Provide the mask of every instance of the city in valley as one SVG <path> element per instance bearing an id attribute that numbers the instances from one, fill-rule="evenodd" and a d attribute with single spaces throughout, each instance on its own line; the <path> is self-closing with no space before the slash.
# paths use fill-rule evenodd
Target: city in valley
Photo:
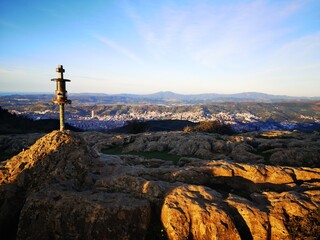
<path id="1" fill-rule="evenodd" d="M 66 106 L 66 123 L 83 130 L 107 131 L 116 128 L 124 126 L 128 121 L 177 120 L 186 120 L 195 123 L 205 121 L 212 121 L 217 120 L 225 124 L 230 124 L 234 130 L 241 132 L 243 131 L 268 130 L 304 130 L 311 131 L 319 128 L 320 124 L 320 101 L 312 99 L 275 99 L 267 96 L 263 99 L 257 98 L 256 94 L 250 98 L 246 94 L 246 98 L 237 98 L 228 96 L 226 99 L 201 99 L 200 97 L 192 99 L 178 95 L 165 97 L 163 93 L 159 96 L 148 96 L 138 97 L 133 95 L 117 96 L 88 94 L 71 96 L 72 104 Z M 0 107 L 7 109 L 12 113 L 25 116 L 34 120 L 47 119 L 57 119 L 59 115 L 59 109 L 56 105 L 51 104 L 52 95 L 48 94 L 43 94 L 23 95 L 8 95 L 0 96 Z"/>

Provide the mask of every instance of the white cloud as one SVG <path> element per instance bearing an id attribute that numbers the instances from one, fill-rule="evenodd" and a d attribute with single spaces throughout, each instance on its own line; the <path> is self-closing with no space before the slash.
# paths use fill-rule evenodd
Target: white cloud
<path id="1" fill-rule="evenodd" d="M 225 9 L 218 10 L 226 13 L 218 18 L 213 17 L 212 22 L 220 21 L 221 26 L 214 26 L 211 30 L 206 39 L 202 39 L 197 43 L 201 45 L 201 41 L 208 43 L 203 45 L 194 52 L 194 59 L 205 65 L 211 66 L 230 63 L 237 61 L 238 63 L 255 58 L 257 54 L 263 55 L 267 53 L 266 49 L 275 46 L 277 42 L 289 32 L 293 30 L 284 25 L 285 19 L 289 14 L 289 10 L 283 10 L 289 8 L 292 15 L 293 10 L 287 6 L 277 8 L 268 5 L 263 1 L 258 2 L 247 3 L 240 5 L 234 5 Z M 297 10 L 297 7 L 293 9 Z"/>
<path id="2" fill-rule="evenodd" d="M 302 6 L 301 2 L 294 1 L 282 3 L 271 3 L 267 1 L 251 1 L 249 2 L 242 2 L 220 5 L 214 2 L 194 2 L 186 6 L 176 5 L 159 6 L 153 13 L 152 17 L 133 5 L 126 4 L 125 10 L 129 18 L 133 21 L 140 36 L 145 43 L 147 48 L 151 54 L 159 58 L 169 56 L 173 54 L 178 55 L 182 53 L 197 62 L 209 66 L 213 66 L 217 64 L 224 64 L 235 59 L 247 58 L 268 47 L 272 42 L 276 42 L 295 29 L 286 25 L 286 19 L 296 13 Z"/>

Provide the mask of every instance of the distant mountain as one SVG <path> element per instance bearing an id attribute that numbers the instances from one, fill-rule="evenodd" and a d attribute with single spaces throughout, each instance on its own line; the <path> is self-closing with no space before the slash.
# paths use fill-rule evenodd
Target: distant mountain
<path id="1" fill-rule="evenodd" d="M 292 100 L 290 99 L 295 99 L 298 97 L 294 97 L 283 95 L 274 95 L 262 93 L 256 92 L 243 92 L 245 93 L 229 94 L 224 96 L 227 97 L 232 97 L 242 99 L 253 99 L 257 100 L 262 99 L 268 99 L 272 100 L 279 99 L 285 99 Z"/>
<path id="2" fill-rule="evenodd" d="M 287 101 L 307 101 L 320 100 L 320 97 L 295 97 L 283 95 L 275 95 L 256 92 L 247 92 L 232 94 L 218 94 L 214 93 L 194 94 L 180 94 L 169 91 L 162 91 L 157 93 L 149 94 L 114 94 L 92 93 L 79 93 L 69 94 L 74 104 L 79 103 L 109 104 L 204 104 L 222 102 L 263 102 L 267 103 Z M 4 95 L 0 96 L 0 102 L 12 102 L 13 98 L 17 99 L 16 103 L 19 104 L 23 101 L 29 100 L 32 101 L 37 101 L 41 100 L 50 102 L 53 97 L 53 94 L 24 94 L 20 94 Z"/>
<path id="3" fill-rule="evenodd" d="M 161 91 L 159 92 L 147 95 L 145 95 L 143 96 L 147 98 L 162 99 L 184 99 L 188 97 L 188 95 L 184 95 L 175 93 L 170 91 Z"/>
<path id="4" fill-rule="evenodd" d="M 147 95 L 142 95 L 144 99 L 149 99 L 167 101 L 171 102 L 175 99 L 177 102 L 186 103 L 221 102 L 239 102 L 243 101 L 262 102 L 284 101 L 293 100 L 319 100 L 320 98 L 295 97 L 283 95 L 275 95 L 256 92 L 248 92 L 232 94 L 218 94 L 214 93 L 198 94 L 187 94 L 189 95 L 179 94 L 168 91 L 159 92 Z M 135 97 L 140 96 L 141 98 L 141 95 L 135 95 Z"/>

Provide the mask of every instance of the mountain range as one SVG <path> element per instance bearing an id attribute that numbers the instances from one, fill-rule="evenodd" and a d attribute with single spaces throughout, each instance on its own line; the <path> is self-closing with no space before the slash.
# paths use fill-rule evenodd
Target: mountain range
<path id="1" fill-rule="evenodd" d="M 267 102 L 307 100 L 320 100 L 320 97 L 296 97 L 284 95 L 275 95 L 257 92 L 247 92 L 232 94 L 219 94 L 215 93 L 193 94 L 179 94 L 174 92 L 168 91 L 161 91 L 156 93 L 150 94 L 141 94 L 143 95 L 135 94 L 100 94 L 84 93 L 70 94 L 70 97 L 74 98 L 75 100 L 81 98 L 88 100 L 88 98 L 93 97 L 100 100 L 106 101 L 110 101 L 113 103 L 119 102 L 130 103 L 134 102 L 143 103 L 164 103 L 197 104 L 215 102 Z"/>
<path id="2" fill-rule="evenodd" d="M 298 97 L 283 95 L 275 95 L 257 92 L 247 92 L 231 94 L 203 93 L 205 94 L 180 94 L 169 91 L 161 91 L 153 94 L 115 94 L 93 93 L 71 93 L 69 96 L 73 103 L 78 103 L 111 104 L 186 104 L 205 104 L 221 102 L 262 102 L 267 103 L 289 101 L 311 101 L 320 100 L 320 97 Z M 15 99 L 35 101 L 49 101 L 50 103 L 54 93 L 10 93 L 0 92 L 0 106 L 2 101 L 7 102 Z"/>

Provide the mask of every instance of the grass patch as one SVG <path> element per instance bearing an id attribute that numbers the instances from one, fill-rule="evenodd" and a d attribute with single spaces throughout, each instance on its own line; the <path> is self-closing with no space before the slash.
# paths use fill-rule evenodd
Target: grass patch
<path id="1" fill-rule="evenodd" d="M 132 152 L 129 154 L 138 155 L 148 159 L 153 159 L 151 158 L 166 160 L 170 160 L 176 163 L 181 157 L 181 156 L 164 152 L 151 151 L 149 152 Z"/>
<path id="2" fill-rule="evenodd" d="M 146 158 L 147 159 L 153 159 L 170 160 L 174 162 L 176 164 L 182 156 L 177 155 L 168 153 L 168 152 L 149 151 L 147 152 L 140 151 L 138 152 L 136 151 L 124 153 L 122 151 L 122 147 L 111 147 L 113 148 L 106 149 L 102 149 L 101 152 L 105 154 L 118 155 L 126 154 L 135 155 Z"/>
<path id="3" fill-rule="evenodd" d="M 103 154 L 118 155 L 122 154 L 122 147 L 116 146 L 117 147 L 106 148 L 101 150 L 101 151 Z"/>

